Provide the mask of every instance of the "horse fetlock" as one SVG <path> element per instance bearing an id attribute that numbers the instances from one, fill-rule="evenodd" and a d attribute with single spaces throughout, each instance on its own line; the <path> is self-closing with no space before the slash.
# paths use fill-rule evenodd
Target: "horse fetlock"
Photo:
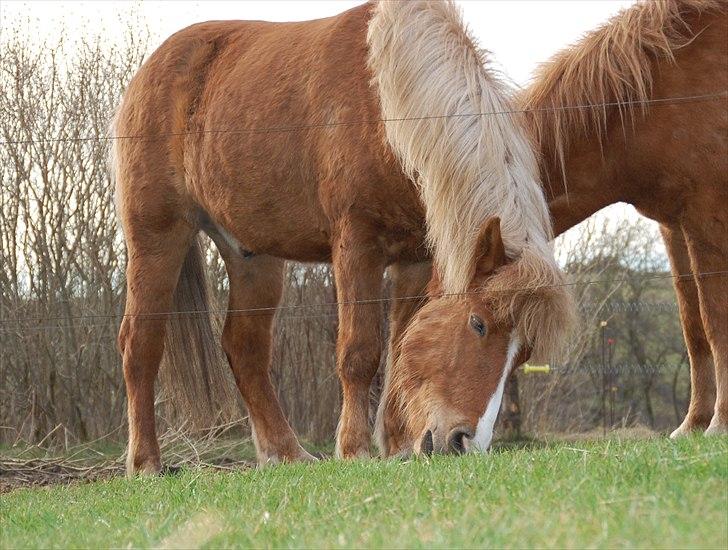
<path id="1" fill-rule="evenodd" d="M 162 467 L 159 455 L 142 457 L 138 455 L 135 456 L 130 453 L 127 458 L 126 465 L 126 469 L 127 477 L 132 477 L 138 475 L 157 475 L 162 471 Z"/>
<path id="2" fill-rule="evenodd" d="M 283 463 L 306 461 L 315 461 L 317 459 L 308 453 L 300 444 L 294 433 L 288 428 L 288 433 L 280 433 L 275 437 L 271 437 L 267 434 L 253 428 L 252 433 L 253 439 L 256 449 L 256 455 L 258 464 L 262 466 Z"/>
<path id="3" fill-rule="evenodd" d="M 335 456 L 338 458 L 347 459 L 366 458 L 370 457 L 370 434 L 368 424 L 365 419 L 361 422 L 353 422 L 353 418 L 347 418 L 342 415 L 342 420 L 337 434 Z"/>

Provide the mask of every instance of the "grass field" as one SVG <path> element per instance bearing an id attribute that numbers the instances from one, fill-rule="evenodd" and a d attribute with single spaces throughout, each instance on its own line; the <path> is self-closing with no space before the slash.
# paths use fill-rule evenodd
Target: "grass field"
<path id="1" fill-rule="evenodd" d="M 228 473 L 192 469 L 173 477 L 127 479 L 119 478 L 95 483 L 16 490 L 0 496 L 0 548 L 35 547 L 198 547 L 202 546 L 311 547 L 369 546 L 380 547 L 524 546 L 695 547 L 728 548 L 728 439 L 697 436 L 675 442 L 666 439 L 539 443 L 523 448 L 501 448 L 485 456 L 439 457 L 430 460 L 337 462 L 323 461 L 314 465 L 293 465 Z"/>

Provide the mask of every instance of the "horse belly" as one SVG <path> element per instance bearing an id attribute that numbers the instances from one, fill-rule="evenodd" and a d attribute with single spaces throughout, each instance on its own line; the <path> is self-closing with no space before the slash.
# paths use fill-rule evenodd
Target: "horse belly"
<path id="1" fill-rule="evenodd" d="M 320 208 L 311 197 L 311 189 L 307 191 L 302 183 L 271 180 L 267 179 L 267 174 L 252 174 L 241 169 L 239 178 L 224 182 L 208 182 L 197 196 L 199 203 L 212 219 L 239 243 L 243 250 L 257 254 L 265 254 L 297 261 L 330 261 L 329 225 Z"/>

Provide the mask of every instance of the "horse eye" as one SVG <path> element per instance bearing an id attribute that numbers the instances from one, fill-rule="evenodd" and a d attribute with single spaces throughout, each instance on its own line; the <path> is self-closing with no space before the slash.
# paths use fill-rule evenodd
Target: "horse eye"
<path id="1" fill-rule="evenodd" d="M 486 332 L 486 326 L 482 319 L 475 315 L 470 315 L 470 325 L 473 330 L 480 336 L 485 336 Z"/>

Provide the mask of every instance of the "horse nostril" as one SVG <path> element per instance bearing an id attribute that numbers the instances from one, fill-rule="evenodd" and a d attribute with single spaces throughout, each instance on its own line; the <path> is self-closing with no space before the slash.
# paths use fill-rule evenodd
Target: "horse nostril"
<path id="1" fill-rule="evenodd" d="M 421 453 L 427 456 L 429 456 L 433 453 L 434 447 L 432 430 L 428 430 L 421 441 L 420 448 Z"/>
<path id="2" fill-rule="evenodd" d="M 461 454 L 465 452 L 465 438 L 472 438 L 472 431 L 466 428 L 459 427 L 452 430 L 448 436 L 448 449 L 457 454 Z"/>

